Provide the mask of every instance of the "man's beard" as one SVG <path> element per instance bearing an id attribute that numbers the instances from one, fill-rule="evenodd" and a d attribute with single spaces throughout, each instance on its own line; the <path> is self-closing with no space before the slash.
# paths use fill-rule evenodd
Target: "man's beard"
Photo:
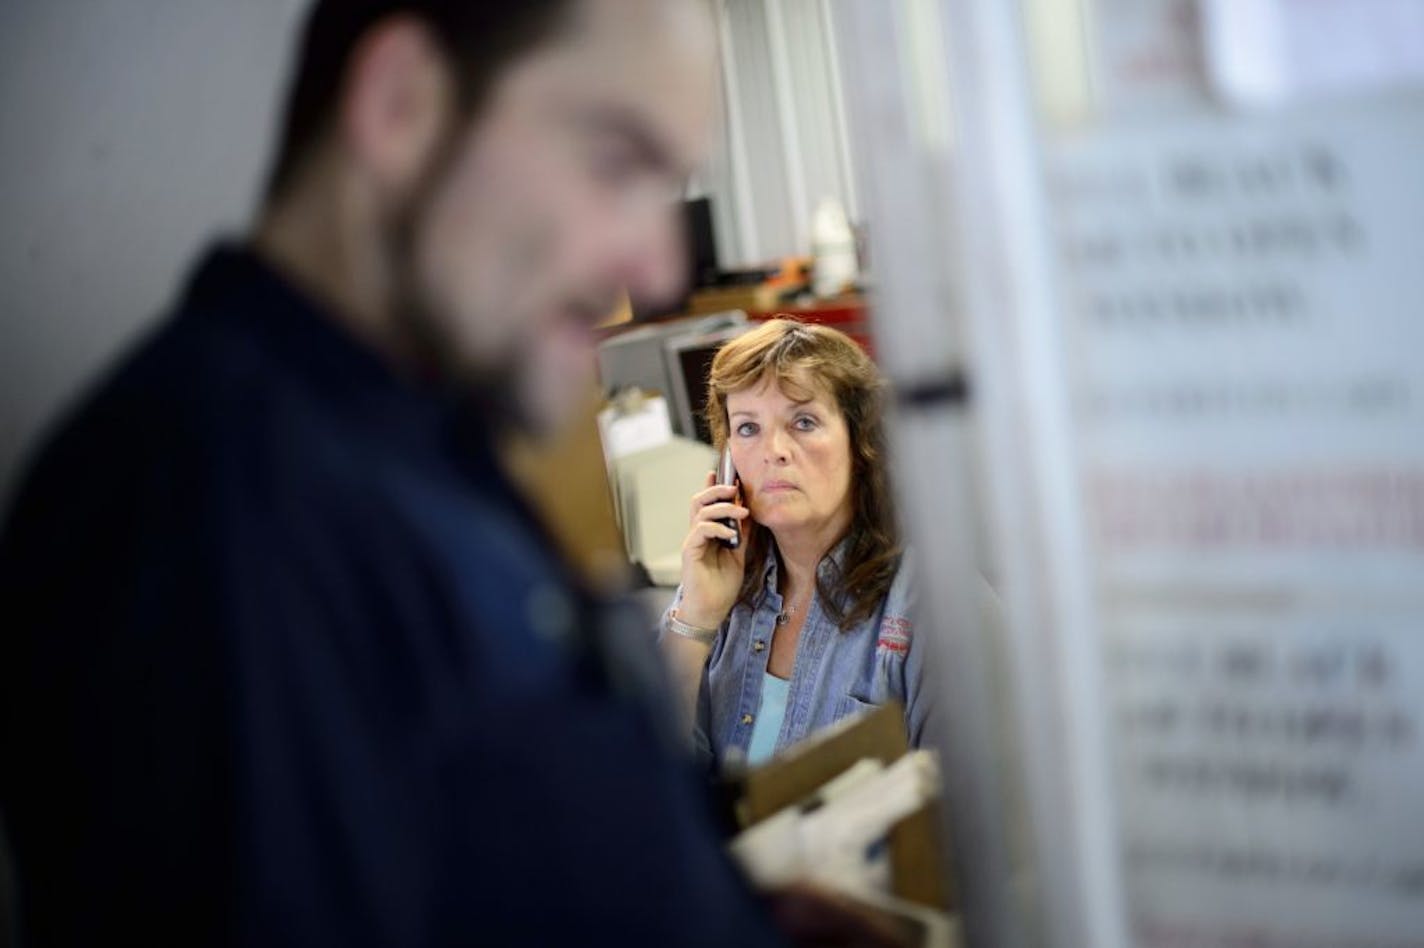
<path id="1" fill-rule="evenodd" d="M 553 433 L 549 420 L 541 416 L 527 396 L 529 361 L 510 351 L 499 362 L 476 370 L 467 368 L 459 385 L 459 391 L 467 407 L 480 417 L 498 434 L 516 434 L 542 439 Z"/>
<path id="2" fill-rule="evenodd" d="M 452 398 L 473 410 L 495 428 L 522 429 L 529 423 L 518 394 L 521 371 L 519 354 L 510 348 L 489 364 L 475 365 L 463 354 L 449 322 L 441 317 L 439 306 L 423 288 L 416 263 L 416 237 L 422 214 L 438 191 L 444 162 L 437 159 L 411 198 L 393 214 L 385 233 L 385 251 L 392 276 L 392 314 L 405 346 L 424 383 L 446 389 Z"/>
<path id="3" fill-rule="evenodd" d="M 422 284 L 417 263 L 417 227 L 428 204 L 438 193 L 445 162 L 439 157 L 411 198 L 393 215 L 386 233 L 386 255 L 391 264 L 393 316 L 407 348 L 426 379 L 444 387 L 496 429 L 544 438 L 559 432 L 563 414 L 568 414 L 573 405 L 554 410 L 536 389 L 541 379 L 540 333 L 561 331 L 529 320 L 509 334 L 498 351 L 476 357 L 460 344 L 457 315 L 441 310 L 445 305 Z M 619 297 L 617 288 L 595 286 L 579 294 L 571 294 L 560 307 L 563 317 L 590 327 L 613 311 Z M 533 274 L 548 263 L 552 234 L 537 234 L 525 249 L 524 267 Z"/>
<path id="4" fill-rule="evenodd" d="M 525 339 L 515 339 L 493 358 L 477 363 L 462 354 L 454 333 L 419 285 L 409 258 L 396 258 L 398 291 L 394 303 L 395 317 L 426 380 L 447 390 L 449 394 L 495 429 L 539 435 L 544 427 L 523 396 L 531 356 L 524 351 Z"/>
<path id="5" fill-rule="evenodd" d="M 507 337 L 500 349 L 477 360 L 461 346 L 453 318 L 439 310 L 437 303 L 423 290 L 407 247 L 394 247 L 395 294 L 392 311 L 424 382 L 444 388 L 450 395 L 497 433 L 527 435 L 541 440 L 557 433 L 559 422 L 542 409 L 534 388 L 538 383 L 538 329 L 520 328 Z"/>

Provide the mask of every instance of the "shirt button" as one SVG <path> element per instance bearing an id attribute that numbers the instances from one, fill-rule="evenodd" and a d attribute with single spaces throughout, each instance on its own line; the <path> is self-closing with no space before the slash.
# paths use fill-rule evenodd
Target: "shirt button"
<path id="1" fill-rule="evenodd" d="M 742 725 L 750 725 L 754 722 L 754 717 L 751 713 L 747 713 L 742 716 L 741 721 Z"/>
<path id="2" fill-rule="evenodd" d="M 760 652 L 765 649 L 765 642 L 762 640 L 755 640 L 753 643 L 753 650 L 756 652 Z"/>

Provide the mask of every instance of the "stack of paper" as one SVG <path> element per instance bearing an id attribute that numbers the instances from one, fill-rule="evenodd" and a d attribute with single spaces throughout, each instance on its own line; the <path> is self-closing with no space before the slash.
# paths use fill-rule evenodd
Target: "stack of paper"
<path id="1" fill-rule="evenodd" d="M 938 770 L 933 756 L 925 750 L 907 754 L 888 767 L 875 760 L 861 760 L 802 802 L 784 809 L 740 834 L 731 844 L 731 852 L 755 883 L 769 888 L 795 881 L 812 881 L 853 893 L 888 893 L 890 883 L 886 841 L 893 826 L 937 797 L 939 783 Z"/>
<path id="2" fill-rule="evenodd" d="M 675 437 L 665 443 L 627 455 L 614 462 L 612 484 L 615 495 L 614 502 L 630 559 L 643 563 L 655 584 L 665 586 L 677 585 L 680 573 L 681 549 L 689 528 L 689 511 L 692 495 L 704 486 L 706 475 L 715 466 L 716 456 L 711 447 L 698 441 Z"/>

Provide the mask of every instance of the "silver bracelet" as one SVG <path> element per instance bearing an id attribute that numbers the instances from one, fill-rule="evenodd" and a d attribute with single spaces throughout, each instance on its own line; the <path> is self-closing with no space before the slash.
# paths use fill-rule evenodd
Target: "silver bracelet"
<path id="1" fill-rule="evenodd" d="M 716 639 L 719 629 L 715 628 L 708 629 L 691 625 L 679 619 L 675 612 L 669 613 L 667 625 L 669 631 L 675 634 L 695 641 L 704 645 L 712 645 Z"/>

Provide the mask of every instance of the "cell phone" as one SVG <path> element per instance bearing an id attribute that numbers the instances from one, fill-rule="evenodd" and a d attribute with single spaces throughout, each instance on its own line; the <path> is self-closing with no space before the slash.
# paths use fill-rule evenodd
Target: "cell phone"
<path id="1" fill-rule="evenodd" d="M 730 486 L 735 485 L 737 474 L 733 463 L 730 446 L 724 448 L 721 454 L 716 474 L 716 484 Z M 730 549 L 739 548 L 741 536 L 738 520 L 731 518 L 727 518 L 719 521 L 724 525 L 730 528 L 734 533 L 733 537 L 720 540 L 723 545 Z"/>

